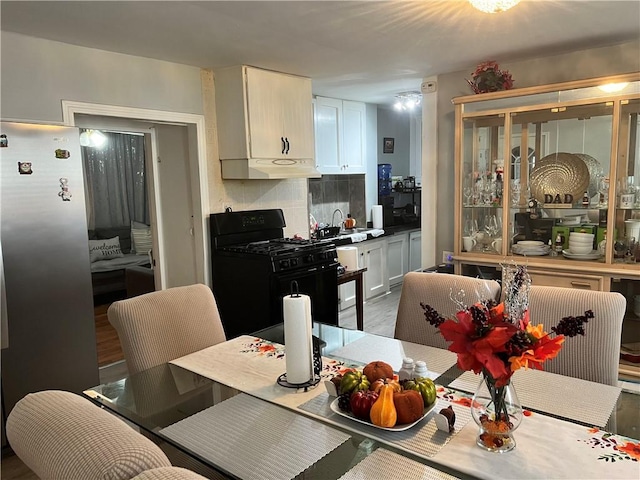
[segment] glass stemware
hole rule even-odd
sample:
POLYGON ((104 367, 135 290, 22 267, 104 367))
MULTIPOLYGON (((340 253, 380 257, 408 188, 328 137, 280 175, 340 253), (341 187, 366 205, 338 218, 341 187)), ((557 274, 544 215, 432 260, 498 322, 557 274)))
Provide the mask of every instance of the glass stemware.
POLYGON ((514 180, 511 184, 510 186, 511 190, 511 200, 512 206, 516 207, 520 204, 521 192, 521 186, 519 182, 519 180, 514 180))
POLYGON ((465 186, 463 192, 463 194, 465 198, 465 206, 469 206, 472 205, 471 200, 473 196, 473 188, 470 186, 465 186))

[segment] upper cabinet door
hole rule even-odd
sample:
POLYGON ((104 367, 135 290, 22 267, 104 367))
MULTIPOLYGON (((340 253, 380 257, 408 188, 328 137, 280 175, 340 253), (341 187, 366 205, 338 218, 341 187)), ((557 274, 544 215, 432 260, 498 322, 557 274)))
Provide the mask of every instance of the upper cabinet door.
POLYGON ((285 82, 287 76, 269 71, 251 68, 246 68, 246 96, 248 117, 250 152, 251 158, 264 158, 268 159, 285 158, 286 144, 284 138, 284 122, 285 82))
POLYGON ((281 90, 282 100, 283 134, 285 141, 285 158, 308 159, 314 159, 314 146, 312 92, 311 79, 307 78, 288 75, 281 75, 281 90))
POLYGON ((365 141, 366 127, 366 107, 364 103, 321 97, 316 97, 315 106, 316 160, 317 169, 324 174, 364 174, 366 169, 365 141))
POLYGON ((247 68, 247 102, 250 131, 251 154, 253 158, 272 158, 313 159, 313 125, 311 79, 252 68, 247 68))
POLYGON ((315 132, 316 162, 318 170, 324 174, 336 174, 343 173, 341 167, 342 118, 342 100, 320 97, 316 97, 315 104, 315 132))
POLYGON ((342 110, 344 122, 343 133, 343 163, 345 171, 349 173, 365 173, 365 155, 366 117, 366 107, 364 103, 348 101, 343 101, 343 105, 342 110))

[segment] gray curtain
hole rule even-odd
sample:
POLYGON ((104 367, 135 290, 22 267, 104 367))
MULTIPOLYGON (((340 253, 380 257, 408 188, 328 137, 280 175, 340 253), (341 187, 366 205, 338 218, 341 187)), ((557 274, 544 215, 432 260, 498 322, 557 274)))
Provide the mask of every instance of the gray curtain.
POLYGON ((149 224, 148 192, 145 168, 144 136, 109 132, 101 132, 108 138, 103 147, 81 147, 85 170, 86 192, 89 229, 130 226, 132 221, 149 224))

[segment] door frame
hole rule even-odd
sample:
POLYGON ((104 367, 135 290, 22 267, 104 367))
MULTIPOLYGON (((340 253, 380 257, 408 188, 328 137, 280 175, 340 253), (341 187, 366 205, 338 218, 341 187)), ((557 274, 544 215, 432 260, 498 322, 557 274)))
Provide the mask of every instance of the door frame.
MULTIPOLYGON (((209 194, 204 115, 173 112, 72 101, 62 100, 63 125, 75 126, 75 114, 120 118, 145 122, 175 123, 186 124, 188 131, 195 131, 195 142, 197 146, 197 155, 189 154, 192 190, 196 186, 200 195, 194 195, 192 201, 194 216, 201 221, 194 221, 194 233, 196 262, 196 277, 198 281, 206 285, 210 285, 210 254, 209 237, 207 231, 209 194)), ((152 170, 153 184, 153 204, 159 204, 158 173, 152 170)), ((156 235, 158 242, 157 260, 162 266, 165 262, 165 254, 162 244, 162 235, 156 235)), ((152 163, 155 169, 156 150, 154 132, 152 130, 152 163)), ((158 232, 162 231, 163 226, 161 217, 159 213, 156 219, 158 232)), ((166 288, 166 282, 160 270, 160 289, 166 288)))

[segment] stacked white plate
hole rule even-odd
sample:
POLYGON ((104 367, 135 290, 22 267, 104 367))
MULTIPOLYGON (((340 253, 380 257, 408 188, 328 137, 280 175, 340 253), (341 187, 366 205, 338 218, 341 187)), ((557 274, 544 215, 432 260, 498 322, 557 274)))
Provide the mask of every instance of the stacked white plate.
POLYGON ((523 240, 525 241, 520 241, 512 246, 512 252, 519 255, 532 256, 541 256, 548 255, 550 251, 550 247, 541 241, 535 241, 523 240))
POLYGON ((569 238, 569 246, 568 250, 563 250, 563 256, 570 259, 587 260, 596 259, 600 257, 600 253, 596 250, 593 249, 594 234, 575 232, 571 232, 569 238))

